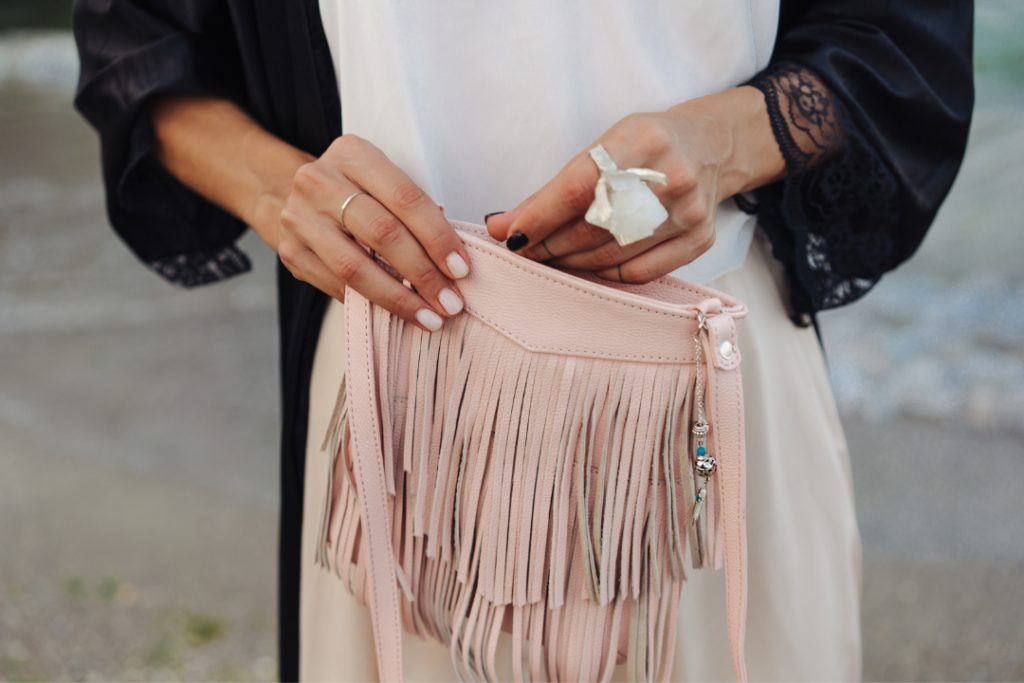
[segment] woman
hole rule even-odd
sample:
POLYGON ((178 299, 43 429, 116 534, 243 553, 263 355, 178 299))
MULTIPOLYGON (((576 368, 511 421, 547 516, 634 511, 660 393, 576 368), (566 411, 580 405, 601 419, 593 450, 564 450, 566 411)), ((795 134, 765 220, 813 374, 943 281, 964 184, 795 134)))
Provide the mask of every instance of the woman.
MULTIPOLYGON (((375 676, 366 619, 331 577, 312 570, 309 537, 319 493, 319 444, 340 378, 339 302, 347 286, 428 331, 463 308, 457 282, 474 266, 444 217, 480 222, 484 214, 512 207, 487 221, 492 235, 529 257, 633 283, 672 273, 722 289, 745 301, 752 312, 743 338, 749 472, 750 600, 747 661, 751 678, 827 679, 859 677, 859 549, 843 440, 821 355, 809 326, 816 311, 850 302, 914 251, 952 182, 963 152, 972 102, 969 2, 751 2, 518 5, 508 8, 438 2, 430 5, 239 0, 174 3, 110 0, 76 4, 75 25, 84 67, 76 105, 101 132, 110 221, 141 259, 173 282, 191 286, 230 277, 249 268, 234 242, 248 224, 279 254, 283 405, 280 630, 281 680, 375 676), (665 171, 671 184, 657 193, 671 217, 650 239, 622 248, 581 220, 598 177, 585 151, 600 141, 618 164, 665 171), (380 251, 414 286, 405 289, 368 260, 358 243, 380 251), (756 212, 760 231, 740 211, 756 212)), ((716 576, 694 576, 685 588, 680 626, 673 677, 710 679, 731 675, 716 576)), ((407 676, 450 678, 444 647, 406 640, 407 676)))

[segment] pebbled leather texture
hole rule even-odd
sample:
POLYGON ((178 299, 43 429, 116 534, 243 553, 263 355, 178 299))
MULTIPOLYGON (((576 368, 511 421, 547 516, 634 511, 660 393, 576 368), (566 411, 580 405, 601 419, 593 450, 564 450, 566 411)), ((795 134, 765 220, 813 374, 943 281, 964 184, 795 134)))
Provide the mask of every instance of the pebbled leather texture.
MULTIPOLYGON (((745 477, 742 395, 738 348, 729 359, 718 353, 723 340, 734 346, 746 309, 742 303, 722 293, 669 277, 641 286, 605 283, 588 273, 558 271, 516 255, 488 237, 484 227, 453 222, 470 251, 471 271, 459 284, 466 301, 466 313, 554 370, 550 377, 572 378, 575 363, 615 361, 643 392, 642 409, 630 407, 626 435, 652 420, 656 374, 666 366, 680 366, 681 377, 691 376, 699 314, 705 315, 706 329, 700 336, 704 347, 707 413, 711 426, 707 445, 720 464, 711 482, 707 519, 709 550, 703 564, 719 564, 712 556, 722 558, 726 575, 728 633, 738 681, 746 681, 743 648, 746 594, 745 477)), ((429 510, 405 510, 403 491, 394 487, 396 463, 383 456, 395 447, 380 420, 391 421, 392 387, 380 380, 378 363, 419 364, 433 369, 408 387, 422 396, 428 387, 452 382, 457 365, 456 343, 425 345, 427 356, 391 358, 401 326, 388 323, 388 314, 352 290, 346 291, 346 398, 350 452, 341 461, 353 463, 367 562, 358 561, 370 604, 381 681, 402 680, 401 630, 403 625, 401 587, 410 598, 409 583, 398 562, 392 516, 404 514, 435 532, 426 535, 436 556, 438 537, 449 537, 454 502, 429 510)), ((606 522, 606 539, 623 533, 623 553, 634 561, 633 586, 602 584, 595 598, 605 605, 617 590, 636 596, 640 588, 642 552, 628 534, 642 530, 651 486, 650 458, 633 458, 606 522)), ((546 568, 539 558, 517 570, 510 541, 508 566, 487 566, 486 576, 494 583, 477 585, 513 621, 513 650, 522 654, 526 626, 543 627, 544 615, 535 595, 539 582, 520 577, 538 576, 546 568), (503 585, 508 595, 491 595, 503 585)), ((406 443, 405 452, 421 452, 431 473, 451 470, 444 447, 450 427, 437 421, 419 437, 421 444, 406 443)), ((552 381, 550 390, 526 395, 513 409, 545 416, 566 408, 571 383, 552 381)), ((616 643, 627 634, 637 653, 636 638, 646 638, 638 603, 617 601, 608 626, 616 643)), ((492 369, 466 386, 467 396, 480 396, 479 405, 494 405, 512 361, 505 355, 489 365, 492 369)), ((572 660, 607 662, 603 672, 591 666, 575 672, 577 678, 607 678, 615 658, 591 657, 606 646, 598 641, 575 638, 569 652, 572 660)), ((528 456, 538 480, 550 485, 559 438, 545 431, 528 456)), ((508 524, 515 530, 520 514, 518 498, 512 502, 510 519, 482 514, 476 534, 488 535, 508 524)), ((566 539, 565 512, 549 515, 546 509, 533 512, 538 525, 551 527, 551 538, 566 539)), ((636 679, 669 674, 672 652, 668 651, 659 664, 630 664, 636 679)), ((499 429, 494 435, 507 457, 515 455, 515 435, 499 429)), ((586 591, 578 569, 565 578, 570 591, 586 591)), ((656 452, 654 431, 631 452, 656 452)), ((512 465, 497 459, 495 477, 511 478, 512 465)), ((679 582, 662 599, 678 604, 679 582)), ((669 394, 668 384, 660 384, 663 408, 669 394)), ((543 633, 558 632, 558 615, 543 633)), ((411 333, 416 340, 430 336, 417 329, 411 333)), ((674 629, 675 611, 670 611, 670 632, 674 629)), ((602 566, 600 576, 615 574, 602 566)), ((459 325, 457 316, 444 325, 459 325)), ((497 628, 489 633, 496 644, 497 628)))

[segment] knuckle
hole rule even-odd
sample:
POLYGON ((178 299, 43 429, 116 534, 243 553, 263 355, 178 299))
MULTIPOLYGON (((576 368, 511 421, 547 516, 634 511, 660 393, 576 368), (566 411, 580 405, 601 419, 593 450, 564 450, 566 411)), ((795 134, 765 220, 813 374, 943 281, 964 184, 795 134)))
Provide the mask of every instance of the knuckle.
POLYGON ((704 229, 704 238, 700 243, 703 248, 701 254, 711 249, 714 245, 716 241, 716 232, 710 224, 704 229))
POLYGON ((289 200, 282 209, 280 216, 280 222, 283 233, 292 233, 296 232, 299 224, 299 219, 291 201, 289 200))
POLYGON ((686 162, 674 164, 666 171, 668 182, 665 187, 668 192, 675 195, 685 194, 697 188, 697 173, 690 163, 686 162))
POLYGON ((594 251, 593 257, 595 265, 601 268, 604 268, 616 265, 621 262, 621 253, 618 244, 613 241, 600 247, 594 251))
POLYGON ((555 257, 546 249, 537 245, 537 247, 530 247, 519 252, 523 256, 529 259, 539 261, 555 257))
POLYGON ((426 200, 426 195, 423 190, 411 182, 402 182, 395 188, 394 195, 394 204, 399 210, 406 211, 414 210, 422 205, 426 200))
POLYGON ((457 235, 455 235, 454 230, 445 220, 441 221, 439 229, 430 228, 426 229, 421 229, 414 237, 428 254, 447 254, 456 249, 459 243, 457 235))
POLYGON ((648 266, 643 264, 635 264, 628 268, 623 268, 623 279, 627 282, 635 284, 645 284, 651 282, 659 276, 648 266))
POLYGON ((700 225, 706 223, 709 217, 709 210, 708 203, 704 197, 694 197, 683 209, 680 214, 680 219, 684 225, 700 225))
POLYGON ((418 287, 427 291, 432 291, 439 288, 443 283, 443 278, 441 273, 435 268, 431 266, 424 269, 418 274, 417 279, 418 287))
POLYGON ((686 242, 687 248, 695 259, 702 255, 711 249, 716 241, 716 232, 711 224, 706 225, 696 229, 686 237, 686 242))
POLYGON ((650 156, 656 156, 668 151, 674 143, 674 137, 664 122, 658 119, 649 117, 637 117, 632 123, 633 133, 650 156))
POLYGON ((591 183, 578 179, 572 179, 567 182, 564 188, 564 195, 567 206, 574 211, 581 212, 590 206, 594 198, 594 188, 591 183))
POLYGON ((332 270, 337 277, 344 283, 350 283, 357 279, 362 269, 362 261, 354 254, 346 252, 337 257, 334 261, 332 270))
POLYGON ((609 234, 607 230, 598 226, 593 225, 584 221, 577 226, 576 230, 575 241, 582 246, 596 246, 601 244, 607 240, 609 234))
POLYGON ((343 155, 352 155, 358 153, 366 143, 364 139, 356 135, 349 133, 338 137, 330 146, 343 155))
POLYGON ((389 310, 399 315, 407 315, 411 318, 415 316, 416 311, 421 307, 418 297, 410 291, 406 290, 403 293, 399 294, 393 299, 389 310))
POLYGON ((401 236, 404 226, 393 216, 389 214, 383 214, 376 217, 369 223, 367 227, 372 245, 378 248, 385 249, 391 246, 397 242, 401 236))
POLYGON ((294 240, 288 239, 281 239, 278 245, 278 255, 282 262, 291 271, 296 264, 300 250, 294 240))
POLYGON ((318 187, 322 181, 322 174, 316 161, 306 163, 299 167, 295 174, 293 182, 295 188, 301 192, 302 191, 318 187))
POLYGON ((347 285, 344 283, 334 283, 329 287, 329 291, 324 291, 330 296, 340 301, 344 302, 347 285))

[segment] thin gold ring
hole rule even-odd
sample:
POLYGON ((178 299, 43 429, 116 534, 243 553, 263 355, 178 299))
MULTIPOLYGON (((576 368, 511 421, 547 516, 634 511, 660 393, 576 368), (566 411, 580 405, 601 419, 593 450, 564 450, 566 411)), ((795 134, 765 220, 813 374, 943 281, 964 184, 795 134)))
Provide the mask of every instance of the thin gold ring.
POLYGON ((339 214, 339 218, 341 227, 344 232, 350 232, 345 228, 344 218, 344 214, 346 209, 352 200, 357 196, 365 193, 362 191, 356 191, 347 198, 343 203, 340 210, 339 214))

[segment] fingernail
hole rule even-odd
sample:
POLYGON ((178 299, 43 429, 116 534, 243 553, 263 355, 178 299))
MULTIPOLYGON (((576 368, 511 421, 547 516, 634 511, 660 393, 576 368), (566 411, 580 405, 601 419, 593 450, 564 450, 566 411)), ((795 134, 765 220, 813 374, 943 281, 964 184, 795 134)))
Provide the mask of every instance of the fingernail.
POLYGON ((505 211, 500 211, 496 212, 493 212, 485 215, 484 220, 485 225, 487 224, 487 220, 491 217, 497 215, 499 215, 505 213, 505 211))
POLYGON ((416 316, 415 316, 418 322, 432 332, 440 330, 443 324, 443 319, 433 311, 426 308, 424 308, 417 311, 416 316))
POLYGON ((456 280, 464 277, 469 273, 469 267, 463 258, 456 252, 451 252, 446 259, 446 263, 452 275, 456 280))
POLYGON ((516 232, 506 240, 506 246, 509 250, 518 251, 527 245, 529 241, 528 237, 522 232, 516 232))
POLYGON ((463 308, 463 300, 452 290, 448 288, 443 288, 439 294, 438 298, 442 306, 449 315, 454 315, 460 312, 463 308))

